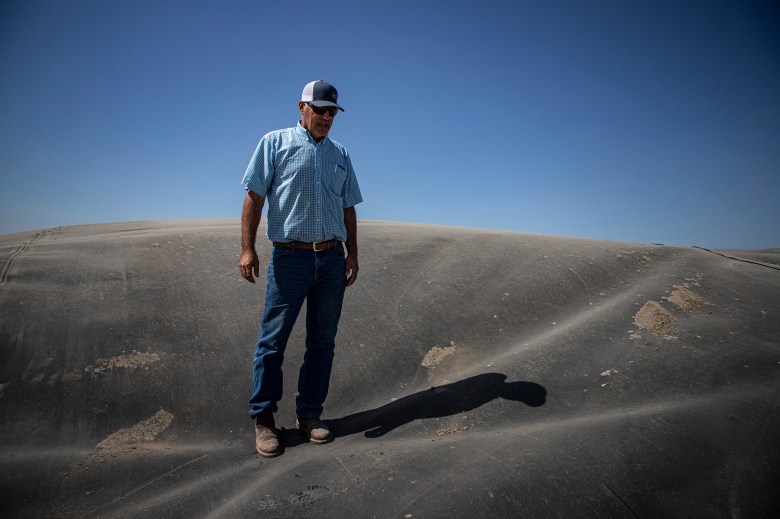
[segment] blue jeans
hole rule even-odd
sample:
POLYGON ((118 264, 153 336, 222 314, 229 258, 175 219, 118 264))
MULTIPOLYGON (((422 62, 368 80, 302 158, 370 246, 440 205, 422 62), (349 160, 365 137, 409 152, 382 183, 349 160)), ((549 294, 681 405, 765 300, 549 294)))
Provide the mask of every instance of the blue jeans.
POLYGON ((298 391, 296 395, 296 413, 300 418, 320 417, 328 391, 338 325, 346 286, 344 249, 341 245, 328 250, 317 252, 309 250, 275 247, 268 267, 265 306, 259 337, 254 358, 253 391, 249 401, 251 418, 265 411, 275 412, 283 391, 283 379, 282 366, 285 349, 291 332, 305 299, 307 303, 306 328, 306 349, 298 380, 298 391))

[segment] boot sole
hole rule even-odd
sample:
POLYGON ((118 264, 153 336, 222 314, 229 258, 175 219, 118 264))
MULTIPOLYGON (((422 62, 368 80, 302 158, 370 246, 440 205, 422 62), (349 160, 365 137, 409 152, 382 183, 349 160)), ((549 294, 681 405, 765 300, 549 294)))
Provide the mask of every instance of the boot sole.
POLYGON ((279 451, 267 453, 268 452, 259 451, 261 450, 257 449, 257 452, 262 456, 266 458, 273 458, 278 456, 282 454, 281 448, 279 451))
POLYGON ((307 430, 303 427, 296 418, 296 425, 298 426, 299 430, 303 432, 309 439, 310 443, 319 444, 327 444, 333 441, 332 431, 330 437, 326 439, 322 440, 317 440, 311 437, 307 430))

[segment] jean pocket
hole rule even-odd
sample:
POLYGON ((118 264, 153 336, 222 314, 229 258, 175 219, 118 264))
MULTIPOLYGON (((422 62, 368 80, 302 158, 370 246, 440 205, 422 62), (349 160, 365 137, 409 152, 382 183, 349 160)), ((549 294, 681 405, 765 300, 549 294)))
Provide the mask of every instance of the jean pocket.
POLYGON ((286 256, 290 254, 294 249, 295 248, 291 248, 279 247, 277 246, 273 248, 273 256, 277 258, 286 256))

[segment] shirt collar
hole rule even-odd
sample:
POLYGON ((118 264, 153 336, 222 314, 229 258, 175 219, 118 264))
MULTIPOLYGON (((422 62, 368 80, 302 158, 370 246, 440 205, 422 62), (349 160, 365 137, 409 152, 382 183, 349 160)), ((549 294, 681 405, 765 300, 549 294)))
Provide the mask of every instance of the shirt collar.
POLYGON ((300 120, 296 126, 296 131, 303 137, 309 140, 312 144, 316 145, 321 144, 328 140, 330 138, 327 135, 318 143, 314 140, 310 134, 306 129, 302 127, 300 120))

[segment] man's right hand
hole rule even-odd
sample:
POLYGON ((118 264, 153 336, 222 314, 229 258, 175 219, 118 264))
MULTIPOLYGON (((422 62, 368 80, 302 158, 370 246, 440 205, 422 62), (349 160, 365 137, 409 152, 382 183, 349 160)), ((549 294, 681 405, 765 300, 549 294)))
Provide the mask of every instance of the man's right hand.
POLYGON ((254 284, 255 282, 255 277, 259 277, 259 259, 257 253, 253 250, 244 250, 239 261, 239 267, 242 277, 254 284))
POLYGON ((245 197, 242 209, 241 226, 242 233, 241 236, 242 254, 239 261, 239 267, 241 275, 248 281, 255 284, 255 277, 259 277, 259 260, 255 250, 255 241, 257 229, 261 218, 261 214, 265 199, 252 191, 248 190, 245 197))

